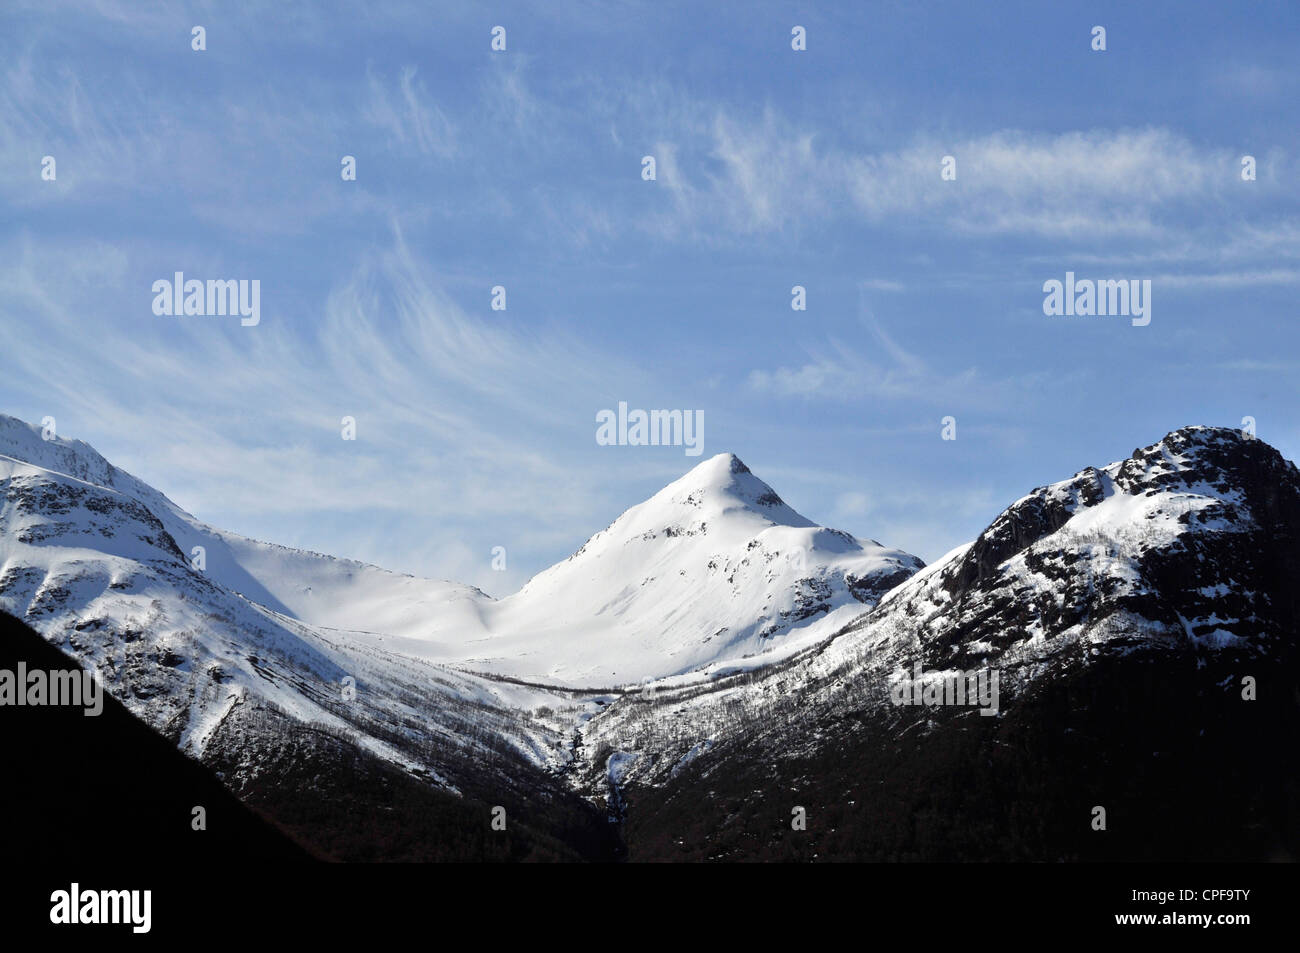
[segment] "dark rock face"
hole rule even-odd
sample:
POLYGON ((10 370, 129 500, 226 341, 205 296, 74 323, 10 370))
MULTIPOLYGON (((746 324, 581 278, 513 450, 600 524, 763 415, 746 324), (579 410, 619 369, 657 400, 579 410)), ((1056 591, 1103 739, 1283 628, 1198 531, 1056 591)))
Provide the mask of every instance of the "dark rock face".
POLYGON ((874 605, 887 592, 901 584, 924 567, 923 561, 916 559, 914 564, 891 572, 868 576, 847 576, 846 581, 854 597, 865 604, 874 605))
POLYGON ((944 587, 951 593, 956 594, 995 576, 998 565, 1044 537, 1059 530, 1072 515, 1077 504, 1090 505, 1103 497, 1098 472, 1090 468, 1076 477, 1072 483, 1068 497, 1049 496, 1044 489, 1038 490, 1002 513, 976 540, 955 570, 946 576, 944 587))
POLYGON ((1047 634, 1124 613, 1150 621, 1169 632, 1184 631, 1189 639, 1235 639, 1242 648, 1266 653, 1295 634, 1298 619, 1294 580, 1300 568, 1300 471, 1266 443, 1226 428, 1185 428, 1105 469, 1086 468, 1069 481, 1037 489, 1002 513, 954 566, 943 572, 941 586, 951 597, 943 648, 951 648, 995 630, 994 645, 1009 645, 1035 628, 1047 634), (1057 545, 1034 546, 1063 528, 1074 517, 1118 495, 1156 500, 1130 538, 1107 538, 1104 528, 1085 538, 1066 537, 1057 545), (1160 517, 1174 514, 1183 531, 1173 540, 1162 539, 1155 529, 1160 517), (1023 567, 1003 565, 1018 555, 1031 574, 1054 583, 1051 587, 1027 587, 1018 575, 1023 567), (1127 559, 1137 578, 1097 570, 1098 560, 1127 559))

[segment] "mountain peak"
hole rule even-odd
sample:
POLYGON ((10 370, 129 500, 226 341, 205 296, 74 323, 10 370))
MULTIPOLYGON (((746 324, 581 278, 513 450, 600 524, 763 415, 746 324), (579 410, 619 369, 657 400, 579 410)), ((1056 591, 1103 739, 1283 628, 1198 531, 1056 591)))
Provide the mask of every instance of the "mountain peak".
POLYGON ((1165 544, 1197 526, 1236 530, 1247 525, 1291 524, 1300 519, 1300 513, 1285 511, 1284 500, 1300 497, 1300 470, 1264 441, 1239 429, 1195 425, 1172 430, 1160 440, 1119 461, 1078 471, 1073 478, 1038 488, 1006 508, 960 556, 944 582, 952 594, 999 575, 1005 562, 1068 527, 1061 547, 1075 545, 1070 541, 1098 533, 1110 540, 1138 539, 1132 550, 1139 554, 1158 540, 1165 544))
POLYGON ((490 628, 503 636, 490 663, 499 667, 503 644, 531 656, 542 643, 553 666, 545 675, 579 684, 600 684, 707 669, 714 665, 752 665, 757 658, 772 659, 828 636, 924 565, 912 555, 815 524, 791 508, 735 454, 726 452, 703 461, 644 501, 630 508, 568 558, 533 577, 520 591, 485 610, 490 628))
POLYGON ((1193 448, 1235 446, 1243 444, 1256 438, 1238 428, 1234 428, 1200 425, 1188 425, 1168 432, 1162 439, 1142 450, 1135 450, 1133 456, 1141 456, 1164 448, 1178 452, 1193 448))
POLYGON ((751 473, 749 469, 733 452, 724 452, 715 455, 699 463, 684 475, 681 479, 703 484, 706 483, 723 484, 729 481, 730 477, 739 474, 751 473))
POLYGON ((1190 488, 1199 484, 1211 485, 1224 493, 1232 486, 1281 480, 1292 482, 1296 479, 1296 468, 1275 449, 1254 435, 1236 428, 1201 426, 1186 426, 1170 432, 1154 444, 1134 451, 1129 458, 1111 465, 1107 470, 1121 487, 1130 493, 1147 492, 1180 484, 1190 488))
POLYGON ((693 507, 716 516, 740 510, 755 512, 771 523, 790 526, 806 527, 815 525, 787 505, 771 486, 756 476, 738 456, 730 452, 718 454, 699 464, 641 505, 653 510, 683 506, 693 507))
POLYGON ((90 445, 80 440, 66 438, 15 417, 0 414, 0 453, 25 463, 71 476, 77 479, 111 489, 122 489, 120 485, 126 475, 111 464, 90 445))

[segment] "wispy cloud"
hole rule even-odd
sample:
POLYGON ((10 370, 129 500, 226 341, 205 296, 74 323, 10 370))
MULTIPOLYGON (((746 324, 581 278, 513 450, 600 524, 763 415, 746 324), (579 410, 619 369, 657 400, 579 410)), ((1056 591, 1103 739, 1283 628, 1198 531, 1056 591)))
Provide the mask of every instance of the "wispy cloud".
MULTIPOLYGON (((6 342, 7 387, 26 394, 26 406, 56 415, 79 436, 109 435, 104 450, 173 496, 207 514, 276 515, 391 513, 424 525, 441 541, 458 540, 479 521, 490 522, 501 536, 513 520, 522 528, 501 543, 592 531, 610 506, 602 490, 613 460, 583 490, 571 458, 594 454, 594 412, 618 393, 647 385, 641 372, 561 331, 520 328, 468 315, 441 291, 432 272, 411 253, 397 228, 390 248, 367 257, 327 295, 314 335, 307 337, 268 317, 254 329, 218 318, 158 319, 149 312, 148 282, 136 281, 130 257, 110 245, 49 246, 26 239, 7 247, 0 275, 0 331, 6 342), (341 418, 357 419, 358 440, 341 440, 341 418), (542 449, 547 440, 571 450, 563 458, 542 449)), ((345 553, 394 565, 428 569, 421 558, 390 537, 386 551, 345 553)), ((461 575, 501 589, 501 577, 485 576, 486 556, 461 575)))
MULTIPOLYGON (((844 33, 838 54, 821 26, 807 55, 789 52, 785 15, 773 6, 719 45, 725 14, 660 4, 564 4, 489 14, 472 5, 429 16, 425 4, 401 0, 361 14, 346 4, 14 0, 0 16, 0 316, 0 410, 38 419, 45 412, 219 525, 415 570, 446 572, 498 592, 557 558, 689 463, 671 448, 596 448, 593 412, 617 403, 706 408, 708 452, 757 449, 774 461, 820 440, 818 469, 878 476, 825 482, 820 499, 883 541, 917 549, 889 488, 910 483, 915 471, 863 448, 916 439, 920 453, 937 441, 940 415, 960 415, 960 450, 1014 497, 1025 469, 1000 452, 1014 427, 1072 467, 1082 428, 1162 431, 1195 419, 1285 418, 1287 388, 1247 389, 1254 369, 1284 374, 1296 330, 1279 316, 1300 270, 1296 147, 1283 42, 1267 48, 1268 27, 1209 13, 1187 24, 1223 55, 1193 63, 1154 48, 1142 95, 1102 102, 1085 70, 1041 70, 1034 56, 988 69, 979 45, 909 47, 907 60, 840 55, 863 39, 883 43, 915 18, 836 14, 844 33), (1096 266, 1098 276, 1152 277, 1179 295, 1146 332, 1037 320, 1043 279, 1096 266), (254 330, 210 319, 158 319, 149 312, 149 282, 183 268, 189 276, 262 278, 264 322, 254 330), (507 578, 485 574, 487 538, 512 549, 507 578), (880 319, 841 307, 854 286, 882 301, 880 319), (1229 356, 1242 362, 1228 389, 1202 385, 1229 356), (786 295, 793 282, 807 285, 813 307, 792 317, 786 295), (489 312, 487 288, 508 284, 510 311, 489 312), (509 53, 488 51, 493 22, 510 27, 509 53), (189 50, 190 24, 207 22, 209 50, 189 50), (1217 108, 1187 112, 1187 88, 1206 94, 1217 108), (1258 181, 1240 180, 1243 151, 1257 155, 1258 181), (658 181, 640 180, 642 155, 657 156, 658 181), (358 157, 357 181, 339 179, 342 155, 358 157), (339 439, 341 416, 357 417, 358 441, 339 439), (58 181, 40 182, 40 158, 57 158, 58 181), (956 158, 956 181, 940 178, 942 156, 956 158), (1148 384, 1139 407, 1126 396, 1137 379, 1148 384), (1229 312, 1252 329, 1236 338, 1229 312), (818 401, 816 434, 803 413, 818 401)), ((1003 25, 1020 47, 1078 32, 1063 13, 1003 25)), ((947 511, 924 533, 976 530, 976 516, 947 511)))
POLYGON ((390 145, 396 144, 426 155, 449 157, 457 151, 456 134, 452 123, 417 75, 416 66, 403 66, 394 82, 368 71, 369 100, 363 113, 365 121, 387 133, 390 145))
POLYGON ((860 348, 831 337, 821 347, 809 346, 809 359, 801 364, 782 366, 771 370, 755 369, 748 374, 748 385, 754 391, 780 397, 857 401, 867 398, 886 400, 921 400, 927 402, 951 402, 959 399, 968 405, 977 404, 990 397, 991 382, 983 381, 974 367, 946 373, 934 369, 927 360, 899 344, 876 317, 864 308, 860 323, 872 340, 871 357, 860 348))
POLYGON ((1262 271, 1225 272, 1208 274, 1189 273, 1156 275, 1152 280, 1153 284, 1165 288, 1236 288, 1269 285, 1291 285, 1300 283, 1300 269, 1270 269, 1262 271))
POLYGON ((923 134, 902 149, 872 152, 818 146, 818 136, 769 110, 748 124, 721 112, 659 141, 662 180, 673 196, 674 219, 656 223, 660 231, 714 229, 744 235, 830 219, 854 220, 909 229, 937 225, 968 235, 1015 234, 1070 238, 1122 235, 1152 237, 1177 231, 1169 224, 1173 211, 1199 213, 1197 206, 1217 201, 1238 186, 1236 156, 1225 148, 1198 147, 1185 138, 1162 128, 1077 131, 1052 135, 1011 129, 946 141, 923 134), (940 175, 944 156, 955 159, 956 179, 946 182, 940 175))

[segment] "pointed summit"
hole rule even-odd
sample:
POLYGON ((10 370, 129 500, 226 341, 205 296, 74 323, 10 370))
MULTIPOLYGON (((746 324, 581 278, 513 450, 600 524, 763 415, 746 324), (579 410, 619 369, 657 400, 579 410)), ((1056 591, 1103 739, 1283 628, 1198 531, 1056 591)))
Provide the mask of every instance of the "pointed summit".
POLYGON ((727 665, 758 664, 826 637, 924 565, 913 556, 837 530, 820 527, 791 508, 733 453, 722 453, 705 460, 643 502, 630 508, 566 560, 533 577, 522 590, 483 610, 494 651, 483 656, 487 667, 512 674, 518 670, 510 659, 544 657, 552 664, 543 676, 572 684, 619 684, 727 665))
POLYGON ((749 511, 768 524, 795 527, 811 527, 815 524, 788 506, 772 487, 756 476, 734 453, 725 452, 704 461, 643 503, 628 510, 610 529, 629 518, 647 517, 653 520, 669 517, 670 513, 688 513, 693 509, 716 518, 726 515, 737 516, 749 511))
POLYGON ((740 475, 752 475, 750 469, 733 453, 724 451, 699 463, 677 480, 670 484, 665 489, 676 487, 695 487, 701 489, 709 489, 722 490, 736 483, 740 475))

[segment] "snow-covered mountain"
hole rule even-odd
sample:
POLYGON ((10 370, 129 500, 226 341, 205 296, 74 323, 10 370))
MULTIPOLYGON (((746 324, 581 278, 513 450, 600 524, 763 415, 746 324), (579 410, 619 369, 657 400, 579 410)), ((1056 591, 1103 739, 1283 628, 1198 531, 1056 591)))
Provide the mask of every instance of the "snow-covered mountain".
POLYGON ((261 542, 214 528, 189 515, 159 491, 117 467, 84 442, 60 437, 44 439, 39 428, 0 414, 0 462, 23 463, 115 492, 146 507, 188 559, 197 545, 205 550, 203 574, 220 586, 243 595, 252 602, 307 623, 350 629, 394 631, 417 628, 420 619, 433 614, 455 618, 484 594, 473 588, 449 582, 421 579, 353 561, 261 542))
POLYGON ((571 684, 624 684, 694 672, 715 673, 768 662, 826 638, 923 565, 916 557, 840 531, 818 527, 789 507, 733 454, 720 454, 702 463, 587 541, 573 556, 535 576, 517 593, 482 609, 486 639, 467 662, 477 668, 571 684))
MULTIPOLYGON (((194 756, 208 761, 251 746, 276 723, 312 725, 356 745, 363 752, 457 791, 467 764, 479 771, 498 748, 508 752, 512 771, 553 768, 567 760, 568 725, 549 726, 520 714, 535 707, 567 705, 576 712, 593 702, 462 674, 390 650, 380 633, 342 634, 317 623, 337 601, 363 601, 379 624, 396 624, 428 607, 457 606, 482 595, 466 587, 414 579, 356 563, 262 544, 209 528, 78 441, 44 440, 34 428, 12 418, 0 418, 0 608, 22 619, 62 651, 99 671, 110 691, 133 712, 194 756), (194 546, 206 547, 206 568, 197 563, 194 546)), ((355 604, 340 607, 342 621, 360 623, 355 604)))
MULTIPOLYGON (((1033 491, 1007 508, 978 538, 926 568, 912 556, 809 523, 730 453, 703 462, 505 599, 492 600, 477 589, 258 542, 208 527, 80 442, 48 439, 21 421, 0 417, 0 608, 22 618, 62 651, 100 669, 113 695, 187 752, 220 769, 236 792, 283 790, 295 801, 312 795, 303 783, 343 757, 365 790, 393 790, 372 764, 392 765, 415 783, 550 818, 547 836, 566 840, 590 820, 588 799, 638 819, 628 840, 683 848, 676 825, 697 824, 704 856, 724 856, 752 836, 737 816, 765 825, 763 801, 798 788, 832 812, 862 784, 901 803, 950 777, 911 776, 913 753, 942 766, 949 751, 976 744, 964 772, 1016 753, 1007 770, 1022 774, 1039 760, 1070 781, 1052 795, 1064 801, 1079 784, 1061 752, 1120 785, 1136 768, 1104 759, 1132 744, 1141 758, 1187 728, 1189 760, 1256 756, 1255 741, 1222 741, 1222 730, 1254 731, 1235 701, 1243 671, 1274 685, 1293 683, 1300 612, 1300 474, 1270 446, 1231 429, 1188 427, 1109 465, 1033 491), (993 719, 966 708, 898 707, 889 693, 918 664, 926 673, 1000 672, 1001 708, 993 719), (1101 721, 1103 709, 1146 704, 1124 727, 1101 721)), ((916 833, 883 828, 869 846, 829 848, 853 856, 913 851, 916 833)), ((1254 710, 1291 725, 1295 713, 1265 706, 1254 710)))
MULTIPOLYGON (((1278 689, 1294 684, 1300 623, 1300 472, 1267 444, 1230 429, 1189 426, 1120 461, 1035 490, 1003 511, 979 537, 906 580, 828 642, 747 678, 719 681, 707 692, 666 687, 650 699, 627 695, 608 707, 585 731, 596 757, 587 769, 590 787, 637 791, 643 836, 654 838, 684 822, 680 811, 716 798, 726 802, 729 819, 753 811, 761 827, 763 806, 792 789, 827 799, 825 810, 842 810, 860 784, 880 797, 914 800, 934 757, 952 758, 951 771, 987 771, 997 758, 1010 758, 1015 772, 1033 771, 1036 758, 1049 779, 1070 777, 1062 752, 1097 771, 1086 783, 1106 788, 1117 802, 1126 776, 1154 775, 1165 769, 1143 763, 1177 746, 1219 767, 1253 758, 1298 724, 1285 687, 1267 709, 1243 701, 1244 675, 1278 689), (892 692, 919 667, 932 678, 997 671, 1001 683, 997 715, 985 718, 972 706, 899 706, 892 692), (964 768, 953 753, 963 745, 978 746, 964 768), (1139 761, 1119 767, 1120 752, 1139 761)), ((715 817, 699 847, 703 856, 720 856, 762 833, 715 817)), ((884 832, 871 850, 897 850, 916 834, 884 832)), ((1141 803, 1154 831, 1167 794, 1160 793, 1161 807, 1141 803)), ((1265 790, 1291 768, 1270 766, 1265 790)), ((1069 799, 1069 784, 1052 796, 1069 799)))
POLYGON ((716 456, 623 516, 572 556, 499 603, 473 587, 393 573, 368 565, 264 543, 209 527, 78 440, 44 439, 36 427, 0 416, 0 608, 25 620, 57 647, 97 670, 129 708, 197 758, 229 760, 232 748, 253 750, 283 723, 316 724, 380 758, 456 791, 493 751, 515 761, 500 765, 501 778, 524 771, 564 771, 573 759, 574 732, 608 700, 603 694, 502 681, 499 675, 570 686, 613 685, 692 673, 694 678, 778 658, 828 636, 922 564, 911 556, 810 524, 731 455, 716 456))
MULTIPOLYGON (((306 625, 360 643, 383 641, 385 649, 417 660, 569 686, 618 685, 772 659, 823 639, 923 564, 913 556, 813 524, 791 509, 733 455, 723 454, 702 463, 644 503, 629 510, 567 560, 534 577, 520 592, 497 602, 473 587, 388 572, 376 567, 256 541, 204 525, 153 488, 117 468, 83 442, 42 438, 38 430, 12 418, 0 418, 0 453, 11 473, 19 460, 36 469, 23 472, 21 485, 66 476, 140 505, 187 560, 201 546, 204 554, 203 577, 251 604, 306 625)), ((61 519, 57 539, 104 540, 107 551, 122 543, 102 526, 87 537, 87 524, 61 519)), ((9 553, 7 565, 15 571, 32 553, 9 553)), ((49 515, 36 508, 25 517, 39 522, 49 515)))
MULTIPOLYGON (((882 705, 899 674, 920 662, 927 673, 997 667, 1008 691, 1022 681, 1050 677, 1057 668, 1152 649, 1261 659, 1295 650, 1300 601, 1294 582, 1300 567, 1300 471, 1263 442, 1226 428, 1186 427, 1104 468, 1088 467, 1067 480, 1036 489, 1007 508, 979 536, 899 584, 832 639, 783 664, 772 665, 742 689, 705 695, 690 690, 688 708, 727 706, 741 696, 755 711, 799 685, 800 705, 833 704, 837 691, 849 682, 870 684, 882 705)), ((720 739, 712 727, 687 728, 679 744, 687 751, 708 734, 714 744, 720 739)), ((655 699, 662 706, 674 696, 667 684, 655 699)), ((609 729, 617 719, 617 704, 600 722, 609 729)), ((690 725, 690 718, 672 718, 673 725, 690 725)))

